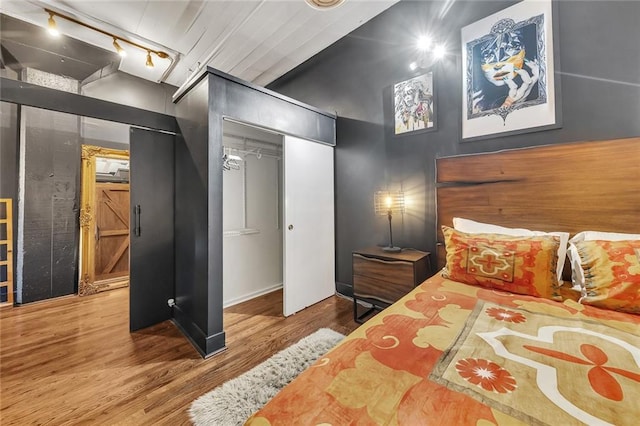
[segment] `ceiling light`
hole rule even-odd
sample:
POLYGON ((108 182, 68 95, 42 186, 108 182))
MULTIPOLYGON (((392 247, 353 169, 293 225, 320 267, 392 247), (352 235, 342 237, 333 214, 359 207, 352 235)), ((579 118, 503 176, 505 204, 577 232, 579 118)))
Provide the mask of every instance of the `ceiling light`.
POLYGON ((417 43, 417 47, 418 49, 423 51, 427 51, 431 48, 432 42, 432 41, 431 37, 425 35, 418 37, 417 43))
POLYGON ((327 10, 332 9, 342 4, 345 0, 306 0, 306 3, 313 8, 317 10, 327 10))
POLYGON ((52 35, 59 35, 54 17, 58 17, 107 36, 113 39, 113 45, 117 53, 122 57, 126 56, 126 52, 122 47, 119 42, 123 42, 147 52, 146 61, 145 65, 149 68, 153 68, 154 64, 152 60, 151 53, 155 54, 162 59, 169 59, 172 64, 168 67, 171 68, 174 60, 168 53, 152 49, 130 40, 126 39, 114 34, 78 20, 77 19, 46 8, 44 9, 49 15, 48 23, 49 31, 52 35))
POLYGON ((153 68, 154 66, 151 55, 151 52, 148 52, 147 55, 146 60, 146 64, 145 64, 147 68, 153 68))
POLYGON ((57 25, 55 21, 54 16, 51 12, 48 21, 48 30, 49 34, 55 37, 59 36, 61 34, 60 33, 57 28, 57 25))
POLYGON ((445 46, 443 45, 436 45, 433 50, 433 57, 436 59, 441 59, 445 56, 446 52, 445 46))
POLYGON ((409 64, 409 69, 412 71, 416 70, 418 66, 416 62, 413 62, 409 64))
POLYGON ((117 53, 122 57, 126 57, 127 53, 126 52, 119 44, 116 38, 114 38, 113 45, 117 53))

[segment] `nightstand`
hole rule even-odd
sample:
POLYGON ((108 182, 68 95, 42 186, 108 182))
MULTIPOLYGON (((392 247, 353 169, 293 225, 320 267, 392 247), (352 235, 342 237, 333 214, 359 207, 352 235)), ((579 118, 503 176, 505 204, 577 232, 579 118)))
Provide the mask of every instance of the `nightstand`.
POLYGON ((364 318, 376 310, 380 311, 401 298, 407 293, 428 278, 431 272, 430 253, 409 249, 404 249, 399 253, 384 252, 381 247, 372 247, 354 251, 352 255, 353 277, 354 321, 362 323, 364 318), (358 300, 369 303, 373 306, 362 314, 358 315, 358 300))

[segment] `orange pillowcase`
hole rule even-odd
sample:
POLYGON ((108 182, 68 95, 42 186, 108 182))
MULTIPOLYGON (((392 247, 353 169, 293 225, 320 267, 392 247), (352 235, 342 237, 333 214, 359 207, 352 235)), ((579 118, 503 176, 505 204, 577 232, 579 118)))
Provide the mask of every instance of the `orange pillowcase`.
POLYGON ((454 281, 517 293, 552 299, 558 298, 557 289, 557 256, 560 239, 555 236, 510 236, 498 234, 468 234, 443 226, 444 239, 446 248, 446 265, 442 275, 454 281))
POLYGON ((586 295, 580 299, 581 303, 619 311, 640 314, 640 241, 636 240, 616 241, 606 241, 596 240, 575 242, 580 257, 580 261, 585 277, 585 287, 586 295))

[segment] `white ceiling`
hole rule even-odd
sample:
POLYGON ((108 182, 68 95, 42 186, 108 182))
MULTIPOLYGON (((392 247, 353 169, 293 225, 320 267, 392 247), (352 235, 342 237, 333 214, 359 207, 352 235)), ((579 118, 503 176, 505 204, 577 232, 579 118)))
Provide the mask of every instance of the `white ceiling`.
MULTIPOLYGON (((338 7, 328 10, 317 10, 309 6, 304 0, 135 0, 1 0, 0 7, 2 13, 46 28, 48 15, 43 9, 45 7, 153 49, 167 52, 174 61, 153 56, 154 68, 150 70, 145 67, 146 52, 121 42, 128 54, 119 64, 119 70, 148 80, 180 86, 208 65, 239 78, 261 86, 266 85, 311 57, 388 8, 399 0, 346 0, 338 7)), ((113 39, 57 17, 56 21, 61 33, 113 52, 113 39)))

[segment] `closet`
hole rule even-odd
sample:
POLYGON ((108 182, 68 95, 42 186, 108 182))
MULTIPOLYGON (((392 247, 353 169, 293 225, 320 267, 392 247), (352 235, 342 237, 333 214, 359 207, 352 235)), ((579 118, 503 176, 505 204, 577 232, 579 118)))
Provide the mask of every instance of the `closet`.
POLYGON ((174 96, 176 119, 179 130, 175 145, 175 209, 175 296, 170 302, 175 322, 205 358, 224 349, 226 341, 223 320, 223 307, 277 287, 282 281, 283 295, 283 315, 288 316, 335 293, 334 198, 333 148, 335 144, 335 115, 208 67, 202 74, 192 77, 174 96), (261 136, 244 144, 243 135, 233 140, 225 135, 231 122, 281 135, 280 156, 277 146, 262 146, 261 136), (263 198, 268 212, 253 216, 251 175, 277 159, 265 156, 266 152, 280 158, 280 184, 275 169, 263 170, 269 177, 259 182, 266 187, 254 191, 263 198), (272 232, 281 235, 281 241, 267 239, 248 248, 232 248, 261 238, 272 232), (282 260, 250 256, 267 255, 282 255, 282 260), (240 184, 247 177, 245 199, 240 184), (269 265, 269 269, 259 270, 257 261, 269 265), (258 152, 251 153, 255 145, 261 146, 261 159, 258 152), (258 219, 272 223, 269 227, 257 223, 258 219), (243 253, 234 257, 233 251, 243 253))
POLYGON ((277 134, 225 120, 223 124, 223 268, 223 306, 227 307, 273 291, 282 288, 283 274, 282 190, 282 136, 277 134))
POLYGON ((223 120, 223 305, 227 307, 283 287, 283 315, 288 316, 333 294, 335 290, 334 261, 333 147, 317 142, 280 134, 229 120, 223 120))

